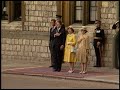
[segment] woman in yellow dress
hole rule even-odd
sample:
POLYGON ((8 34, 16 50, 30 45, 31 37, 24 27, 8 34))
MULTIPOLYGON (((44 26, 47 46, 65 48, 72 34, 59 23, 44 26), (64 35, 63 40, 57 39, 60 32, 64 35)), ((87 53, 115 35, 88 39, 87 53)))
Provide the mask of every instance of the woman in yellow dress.
POLYGON ((74 69, 74 64, 76 61, 76 53, 74 52, 74 48, 76 44, 76 37, 74 33, 74 29, 70 26, 68 28, 68 34, 66 38, 65 48, 64 55, 64 62, 68 62, 69 64, 69 66, 70 68, 68 72, 71 73, 73 73, 74 69))
POLYGON ((82 74, 86 73, 87 65, 88 60, 89 48, 89 36, 86 34, 87 32, 86 28, 82 28, 81 31, 81 36, 80 34, 77 41, 78 47, 77 54, 77 58, 81 65, 81 72, 79 73, 84 73, 82 74))

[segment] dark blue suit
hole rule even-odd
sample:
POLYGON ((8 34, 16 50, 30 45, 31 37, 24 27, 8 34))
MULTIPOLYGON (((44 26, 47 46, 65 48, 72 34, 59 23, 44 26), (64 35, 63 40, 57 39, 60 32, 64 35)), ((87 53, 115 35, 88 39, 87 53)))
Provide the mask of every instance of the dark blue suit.
POLYGON ((56 28, 53 33, 54 35, 56 32, 60 33, 60 35, 55 37, 54 37, 52 46, 53 50, 54 66, 53 68, 55 69, 53 70, 60 71, 61 71, 61 67, 63 60, 63 55, 64 49, 61 50, 60 47, 62 45, 66 46, 65 45, 65 41, 66 37, 65 28, 61 27, 59 30, 56 28))
POLYGON ((54 61, 53 56, 53 50, 52 43, 53 45, 54 33, 55 27, 56 26, 52 27, 51 26, 50 31, 49 44, 49 48, 51 55, 51 66, 54 66, 54 62, 53 59, 54 61))

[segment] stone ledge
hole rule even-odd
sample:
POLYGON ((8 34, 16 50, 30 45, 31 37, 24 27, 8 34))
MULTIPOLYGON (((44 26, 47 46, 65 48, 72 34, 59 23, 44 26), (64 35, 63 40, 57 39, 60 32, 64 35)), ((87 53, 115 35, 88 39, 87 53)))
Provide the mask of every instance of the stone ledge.
POLYGON ((31 31, 17 31, 5 30, 1 30, 1 38, 9 38, 22 39, 39 39, 48 40, 49 38, 49 32, 45 32, 31 31))

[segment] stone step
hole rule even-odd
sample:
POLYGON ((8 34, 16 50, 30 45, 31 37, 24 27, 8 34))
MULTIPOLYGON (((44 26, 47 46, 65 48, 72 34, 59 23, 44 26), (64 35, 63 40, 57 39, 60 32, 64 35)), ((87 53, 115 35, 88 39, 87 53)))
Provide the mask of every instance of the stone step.
POLYGON ((21 21, 10 22, 10 23, 7 21, 2 21, 1 24, 1 29, 4 30, 16 30, 14 31, 18 30, 22 30, 22 25, 21 21))

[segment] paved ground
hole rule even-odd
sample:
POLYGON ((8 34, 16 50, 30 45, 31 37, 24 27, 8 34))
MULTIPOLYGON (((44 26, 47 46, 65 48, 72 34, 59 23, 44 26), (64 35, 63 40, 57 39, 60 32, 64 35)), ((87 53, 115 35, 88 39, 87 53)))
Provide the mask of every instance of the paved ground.
POLYGON ((54 78, 52 77, 56 78, 65 79, 80 80, 87 80, 101 82, 99 81, 103 82, 107 82, 107 83, 109 82, 118 84, 119 83, 118 79, 119 81, 118 77, 119 79, 118 75, 114 74, 110 72, 107 72, 103 71, 105 72, 101 71, 103 72, 93 71, 88 71, 88 73, 84 74, 79 74, 79 70, 75 69, 74 73, 70 73, 66 72, 68 71, 68 68, 65 68, 60 71, 62 72, 53 72, 52 68, 44 67, 40 67, 41 66, 37 67, 29 67, 17 68, 7 69, 3 71, 3 73, 12 74, 27 75, 37 76, 46 77, 50 77, 54 78))
MULTIPOLYGON (((49 67, 50 66, 50 62, 48 61, 46 61, 38 63, 34 63, 24 62, 24 63, 20 61, 15 60, 17 61, 10 60, 8 61, 3 62, 2 60, 2 70, 13 68, 17 68, 30 67, 49 67)), ((105 67, 98 68, 92 67, 88 67, 88 71, 92 71, 105 72, 105 71, 110 72, 116 74, 120 75, 119 74, 119 70, 117 69, 105 67)), ((68 68, 69 67, 67 63, 63 63, 62 68, 68 68)), ((79 69, 79 65, 74 66, 78 69, 79 69)))
POLYGON ((41 77, 32 76, 16 75, 6 74, 2 74, 2 81, 1 85, 2 89, 119 89, 119 85, 115 84, 104 83, 100 82, 94 82, 84 81, 72 80, 60 79, 41 77))
MULTIPOLYGON (((118 86, 119 82, 119 70, 117 69, 112 68, 100 67, 102 68, 89 67, 88 70, 89 72, 93 72, 90 74, 90 73, 87 75, 85 76, 88 76, 81 79, 80 77, 80 81, 88 81, 101 82, 101 83, 103 82, 111 84, 117 84, 118 86), (97 73, 93 73, 94 72, 98 72, 97 73)), ((2 71, 10 69, 20 68, 35 67, 35 68, 38 67, 44 67, 48 69, 49 64, 50 62, 48 61, 42 62, 38 64, 34 63, 27 63, 27 62, 25 63, 12 61, 8 61, 3 63, 2 61, 2 71)), ((50 72, 46 73, 48 74, 42 73, 42 75, 36 75, 39 76, 48 76, 52 73, 53 74, 51 75, 57 76, 54 74, 52 72, 48 73, 50 72)), ((64 63, 63 66, 63 72, 65 68, 67 72, 68 64, 64 63)), ((79 72, 79 66, 78 68, 77 66, 76 70, 78 70, 78 71, 75 72, 79 72)), ((76 74, 74 74, 72 79, 74 79, 74 75, 76 74)), ((78 77, 79 77, 78 75, 80 74, 75 75, 78 77)), ((30 72, 28 73, 30 76, 30 72)), ((70 79, 72 78, 68 78, 66 79, 70 79)), ((36 73, 31 73, 34 74, 36 73)), ((33 70, 29 70, 31 71, 33 70)), ((25 71, 24 73, 26 73, 25 71)))

